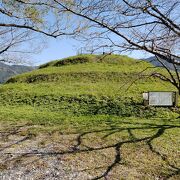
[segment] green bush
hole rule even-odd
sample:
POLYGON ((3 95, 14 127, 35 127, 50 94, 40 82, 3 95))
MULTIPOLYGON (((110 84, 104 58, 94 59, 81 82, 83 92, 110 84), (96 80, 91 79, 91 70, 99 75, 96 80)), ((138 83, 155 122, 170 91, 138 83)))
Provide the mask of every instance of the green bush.
POLYGON ((145 107, 142 105, 137 103, 131 98, 123 98, 119 97, 115 98, 104 96, 98 97, 91 95, 68 96, 60 96, 60 97, 44 95, 46 96, 20 96, 22 95, 15 93, 17 94, 8 94, 3 96, 3 95, 0 96, 0 100, 1 104, 8 105, 28 105, 39 108, 47 108, 51 110, 52 111, 59 111, 66 112, 78 115, 97 115, 99 114, 104 115, 102 114, 111 115, 117 115, 123 117, 128 117, 132 116, 141 117, 152 117, 157 115, 158 114, 158 110, 157 108, 149 107, 145 107))
POLYGON ((74 59, 69 58, 69 59, 62 60, 55 63, 54 66, 59 66, 68 65, 72 64, 85 63, 89 62, 89 58, 87 57, 78 57, 74 59))
POLYGON ((44 64, 40 66, 39 65, 39 69, 46 68, 50 66, 54 66, 57 67, 67 65, 77 64, 90 62, 94 61, 98 61, 98 56, 89 54, 85 55, 82 55, 74 56, 59 60, 57 60, 44 64))

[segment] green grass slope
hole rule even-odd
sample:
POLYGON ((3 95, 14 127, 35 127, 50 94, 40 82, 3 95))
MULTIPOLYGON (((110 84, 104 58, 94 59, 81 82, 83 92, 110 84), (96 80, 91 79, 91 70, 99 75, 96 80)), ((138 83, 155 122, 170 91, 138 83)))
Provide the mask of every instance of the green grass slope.
MULTIPOLYGON (((48 108, 52 111, 60 111, 66 113, 81 114, 85 115, 104 114, 123 116, 154 116, 156 112, 155 108, 147 108, 142 106, 142 92, 152 90, 150 91, 165 90, 175 90, 175 88, 170 84, 148 76, 155 70, 152 65, 146 62, 133 59, 126 56, 112 55, 80 55, 78 56, 70 57, 65 59, 53 61, 43 65, 37 70, 10 78, 0 89, 0 101, 2 105, 9 105, 22 106, 26 105, 36 107, 48 108)), ((158 69, 162 72, 164 70, 158 69)))
MULTIPOLYGON (((176 90, 171 85, 148 76, 155 70, 152 65, 143 61, 138 61, 125 56, 113 55, 100 56, 92 55, 81 55, 51 62, 43 65, 38 69, 31 72, 16 76, 8 80, 6 84, 0 86, 0 150, 3 154, 0 157, 0 175, 6 179, 17 178, 26 179, 41 179, 52 178, 62 179, 61 173, 63 172, 63 178, 72 179, 71 175, 75 172, 73 179, 119 179, 120 176, 123 179, 180 179, 179 142, 180 131, 178 110, 174 111, 164 108, 143 107, 142 102, 142 92, 150 90, 176 90)), ((167 73, 160 69, 159 69, 163 73, 167 73)))

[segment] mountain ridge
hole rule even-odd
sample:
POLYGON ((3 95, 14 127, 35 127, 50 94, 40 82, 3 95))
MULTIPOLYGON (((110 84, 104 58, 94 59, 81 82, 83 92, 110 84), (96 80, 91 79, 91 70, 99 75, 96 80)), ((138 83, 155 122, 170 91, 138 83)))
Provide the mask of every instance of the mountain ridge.
MULTIPOLYGON (((159 62, 155 56, 151 56, 151 57, 144 59, 143 60, 148 62, 157 67, 163 67, 161 63, 159 62)), ((174 70, 173 64, 170 63, 164 60, 162 60, 164 64, 165 64, 168 69, 173 70, 174 70)), ((177 67, 177 68, 180 73, 180 67, 177 67)))
POLYGON ((0 84, 5 82, 6 81, 11 77, 19 74, 31 71, 35 69, 36 67, 31 66, 19 65, 9 65, 2 62, 0 62, 0 84))

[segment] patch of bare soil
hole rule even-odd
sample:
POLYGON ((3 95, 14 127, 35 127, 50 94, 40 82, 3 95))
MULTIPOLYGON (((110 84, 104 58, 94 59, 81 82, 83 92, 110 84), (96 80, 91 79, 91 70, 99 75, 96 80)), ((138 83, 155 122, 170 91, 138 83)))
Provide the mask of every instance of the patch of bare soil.
POLYGON ((108 180, 125 179, 165 179, 170 178, 175 179, 179 179, 179 169, 169 165, 169 175, 163 177, 162 172, 166 170, 167 162, 159 155, 152 151, 155 149, 149 145, 154 137, 148 137, 136 139, 123 139, 119 142, 106 142, 105 138, 111 134, 100 134, 99 137, 95 137, 97 132, 90 132, 79 134, 63 134, 57 131, 49 133, 32 134, 29 130, 33 126, 29 125, 25 125, 19 126, 15 125, 10 127, 12 128, 1 127, 0 134, 0 179, 3 180, 42 180, 40 179, 47 180, 75 180, 104 179, 108 180))
POLYGON ((74 141, 75 135, 61 135, 56 133, 52 134, 41 134, 37 136, 28 133, 28 127, 21 126, 19 127, 16 126, 8 131, 7 129, 0 132, 0 179, 5 180, 11 180, 22 179, 22 180, 37 179, 86 179, 90 178, 90 175, 84 171, 78 171, 74 165, 76 164, 73 158, 69 160, 73 163, 67 163, 68 159, 65 154, 69 151, 71 152, 71 148, 70 144, 74 141))

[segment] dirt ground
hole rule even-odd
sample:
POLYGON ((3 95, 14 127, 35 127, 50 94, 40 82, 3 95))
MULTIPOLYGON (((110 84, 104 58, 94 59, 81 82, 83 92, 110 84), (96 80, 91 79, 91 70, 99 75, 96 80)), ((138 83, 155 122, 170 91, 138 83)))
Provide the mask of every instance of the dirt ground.
MULTIPOLYGON (((107 180, 130 179, 154 179, 158 180, 169 179, 179 179, 179 169, 169 163, 168 167, 166 157, 163 157, 160 153, 159 155, 148 148, 144 141, 148 140, 146 137, 132 141, 131 141, 122 136, 123 141, 119 143, 110 143, 115 140, 113 139, 106 143, 106 137, 101 133, 98 137, 96 132, 77 134, 63 134, 58 131, 34 134, 29 131, 32 127, 31 125, 12 125, 8 129, 5 125, 1 125, 0 138, 0 180, 57 180, 74 180, 103 179, 107 180), (170 175, 163 176, 163 172, 170 175)), ((33 126, 33 128, 39 128, 34 126, 33 126)))

